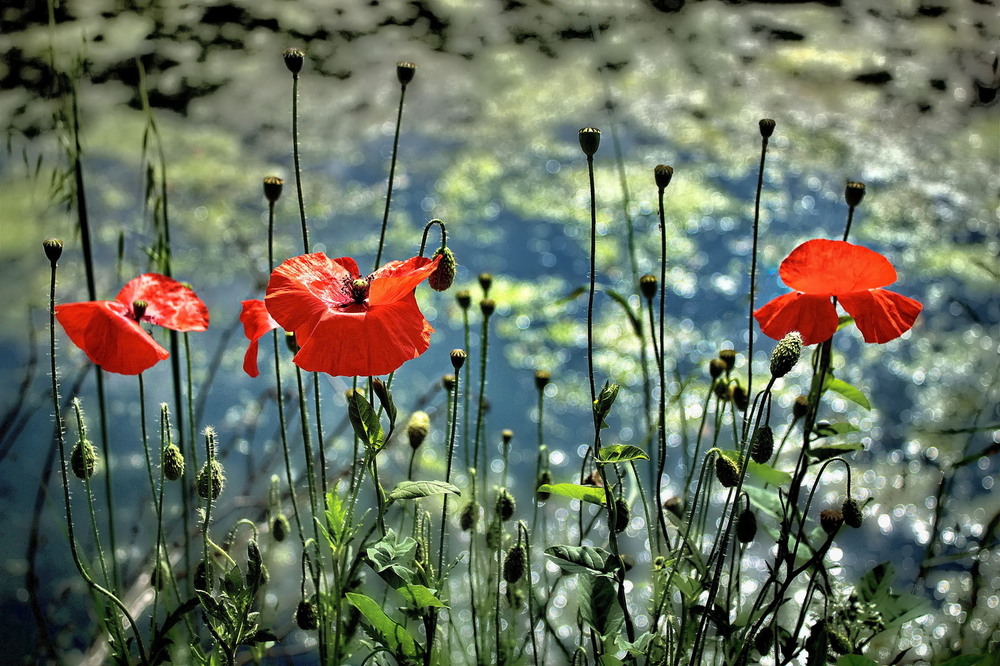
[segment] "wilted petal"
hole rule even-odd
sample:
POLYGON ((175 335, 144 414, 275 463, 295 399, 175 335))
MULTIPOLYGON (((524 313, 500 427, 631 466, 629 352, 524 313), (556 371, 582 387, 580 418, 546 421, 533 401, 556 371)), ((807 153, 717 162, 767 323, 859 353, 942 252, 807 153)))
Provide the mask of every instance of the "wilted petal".
POLYGON ((278 325, 269 314, 262 299, 242 301, 242 308, 240 316, 240 320, 243 325, 245 335, 249 341, 249 345, 244 357, 243 369, 251 377, 257 377, 259 373, 257 358, 258 354, 259 339, 268 332, 278 327, 278 325))
POLYGON ((792 331, 797 331, 802 335, 803 344, 809 345, 825 341, 835 333, 838 323, 838 316, 830 297, 796 293, 791 293, 777 297, 757 310, 754 315, 766 335, 774 339, 779 340, 792 331))
POLYGON ((154 273, 146 273, 128 282, 116 296, 116 300, 130 309, 135 301, 144 301, 148 304, 141 320, 180 332, 205 331, 210 323, 207 307, 195 294, 192 289, 169 277, 154 273))
POLYGON ((873 343, 884 343, 897 338, 912 327, 923 306, 917 301, 885 289, 876 289, 841 295, 839 301, 847 312, 853 317, 866 342, 873 343))
POLYGON ((893 283, 897 278, 896 271, 884 256, 867 248, 842 241, 815 239, 798 245, 780 265, 779 274, 784 284, 794 290, 808 294, 837 296, 882 287, 893 283))
POLYGON ((109 372, 130 375, 138 374, 169 357, 169 353, 154 340, 131 316, 131 307, 117 301, 93 301, 59 305, 55 309, 55 315, 71 340, 86 353, 90 360, 109 372))

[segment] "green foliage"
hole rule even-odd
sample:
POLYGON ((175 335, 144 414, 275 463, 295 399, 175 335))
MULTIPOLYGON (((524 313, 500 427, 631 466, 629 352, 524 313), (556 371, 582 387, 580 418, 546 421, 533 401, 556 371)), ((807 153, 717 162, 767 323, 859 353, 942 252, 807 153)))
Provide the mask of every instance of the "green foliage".
POLYGON ((547 556, 564 571, 571 574, 580 573, 602 575, 611 575, 614 570, 611 553, 599 547, 558 545, 547 548, 544 552, 547 556))
POLYGON ((871 406, 870 402, 861 390, 842 380, 834 378, 833 373, 827 373, 823 386, 824 391, 830 390, 837 393, 846 399, 852 401, 866 410, 870 410, 871 406))
POLYGON ((371 638, 387 649, 400 661, 404 663, 411 663, 423 653, 416 641, 404 627, 387 616, 378 602, 362 594, 347 592, 345 596, 350 604, 354 606, 362 615, 367 629, 371 638))
POLYGON ((905 622, 917 619, 931 611, 930 602, 924 598, 909 594, 898 594, 891 591, 891 583, 895 576, 894 568, 891 563, 885 562, 876 566, 858 581, 855 592, 861 602, 869 604, 879 612, 881 621, 881 628, 886 631, 897 628, 905 622))
POLYGON ((578 576, 579 602, 579 608, 582 620, 603 638, 610 637, 620 633, 623 622, 623 615, 616 597, 617 584, 612 578, 584 573, 578 576))
POLYGON ((379 417, 368 401, 361 392, 354 390, 348 398, 348 415, 355 433, 360 440, 368 447, 376 451, 382 448, 385 440, 383 431, 379 417))
POLYGON ((606 495, 604 489, 599 487, 567 483, 559 483, 557 484, 543 484, 538 487, 538 492, 549 493, 573 499, 584 501, 604 506, 606 499, 606 495))
POLYGON ((649 456, 641 449, 635 446, 619 444, 612 444, 614 445, 602 446, 597 457, 597 462, 602 463, 622 463, 637 460, 649 460, 649 456))
POLYGON ((414 582, 414 573, 410 566, 418 543, 412 538, 408 536, 400 541, 394 531, 389 529, 384 537, 367 548, 365 560, 370 567, 393 588, 403 587, 414 582))
POLYGON ((594 402, 593 408, 595 423, 598 423, 602 429, 609 428, 605 420, 618 396, 620 389, 618 384, 606 381, 594 402))
POLYGON ((457 487, 452 484, 441 481, 401 481, 388 496, 389 501, 417 499, 430 496, 448 493, 458 495, 462 495, 457 487))
MULTIPOLYGON (((766 464, 757 463, 752 460, 748 460, 748 473, 763 482, 771 485, 778 486, 786 484, 790 482, 792 478, 791 474, 779 470, 766 464)), ((736 450, 725 450, 721 452, 731 460, 735 461, 740 459, 736 450)))

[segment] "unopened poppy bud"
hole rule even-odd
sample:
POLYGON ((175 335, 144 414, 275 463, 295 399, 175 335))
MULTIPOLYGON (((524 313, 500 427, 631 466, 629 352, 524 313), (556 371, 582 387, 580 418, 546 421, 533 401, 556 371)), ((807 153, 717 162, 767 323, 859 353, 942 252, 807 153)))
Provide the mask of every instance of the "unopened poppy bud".
POLYGON ((484 272, 479 274, 478 279, 479 284, 483 292, 485 298, 488 295, 493 282, 493 275, 489 273, 484 272))
POLYGON ((429 433, 430 423, 430 417, 425 411, 415 411, 410 417, 406 427, 406 431, 410 446, 415 450, 421 445, 429 433))
POLYGON ((456 382, 456 376, 452 374, 447 374, 442 377, 441 382, 442 388, 449 392, 453 390, 455 386, 456 382))
POLYGON ((64 243, 59 239, 47 239, 42 242, 44 252, 49 261, 51 266, 55 266, 62 254, 64 243))
POLYGON ((225 478, 223 466, 218 460, 212 460, 210 465, 207 461, 202 467, 198 474, 196 481, 196 487, 197 493, 202 499, 211 500, 217 499, 223 490, 225 483, 225 478))
POLYGON ((401 85, 405 86, 413 80, 416 68, 416 64, 406 61, 401 61, 396 64, 396 68, 397 78, 401 85))
POLYGON ((714 388, 714 392, 718 399, 722 401, 729 401, 732 396, 732 387, 726 382, 718 382, 714 388))
POLYGON ((674 170, 671 166, 661 164, 654 167, 654 179, 658 190, 665 190, 671 181, 674 170))
POLYGON ((770 371, 773 378, 780 378, 784 376, 793 368, 800 358, 802 349, 802 338, 798 331, 792 331, 784 336, 778 343, 772 353, 770 361, 770 371))
POLYGON ((551 373, 547 371, 543 370, 538 370, 535 374, 535 383, 537 390, 542 391, 550 383, 551 379, 551 373))
POLYGON ((579 139, 581 148, 588 157, 592 157, 596 153, 599 148, 600 143, 601 133, 598 128, 590 127, 586 127, 579 130, 579 139))
POLYGON ((267 583, 269 579, 269 574, 267 568, 264 564, 259 547, 255 539, 250 539, 247 546, 247 565, 246 582, 248 587, 252 589, 258 589, 267 583))
POLYGON ((183 475, 185 467, 185 459, 179 447, 175 443, 171 442, 163 450, 163 455, 162 465, 164 476, 171 481, 176 481, 183 475))
POLYGON ((841 509, 844 521, 849 526, 856 529, 861 527, 863 522, 863 516, 862 511, 857 501, 852 498, 849 498, 844 501, 841 509))
MULTIPOLYGON (((551 472, 548 470, 543 470, 538 476, 536 488, 544 485, 548 485, 552 483, 553 479, 551 472)), ((552 493, 539 491, 536 492, 536 498, 540 501, 545 501, 549 499, 552 493)))
POLYGON ((471 293, 467 290, 462 290, 457 292, 455 296, 458 304, 463 310, 468 310, 471 304, 471 293))
POLYGON ((843 655, 854 652, 854 647, 848 638, 842 633, 832 629, 828 629, 827 634, 828 644, 830 648, 834 653, 843 655))
POLYGON ((716 458, 716 476, 722 486, 727 488, 734 487, 739 483, 739 470, 736 463, 726 455, 719 454, 716 458))
POLYGON ((456 371, 460 370, 464 364, 467 358, 467 352, 462 349, 455 349, 450 352, 451 363, 456 371))
POLYGON ((157 590, 163 590, 166 586, 170 579, 169 569, 165 560, 166 559, 160 559, 155 565, 150 575, 150 585, 157 590))
POLYGON ((793 414, 793 418, 798 419, 804 418, 808 414, 809 408, 809 400, 807 395, 800 395, 795 400, 792 407, 793 414))
POLYGON ((761 136, 766 139, 770 138, 773 134, 776 124, 773 119, 766 118, 759 121, 759 127, 761 136))
POLYGON ((452 251, 446 247, 441 247, 435 252, 434 257, 440 256, 441 258, 436 269, 428 278, 428 283, 435 291, 444 291, 450 288, 454 281, 457 262, 452 251))
POLYGON ((719 358, 712 358, 709 363, 709 374, 712 379, 716 379, 721 376, 726 369, 726 362, 719 358))
POLYGON ((482 313, 485 318, 489 318, 495 311, 496 305, 494 299, 484 298, 480 303, 480 309, 482 313))
POLYGON ((294 332, 288 331, 285 334, 285 339, 287 348, 294 354, 297 354, 299 350, 299 346, 297 343, 294 332))
POLYGON ((683 499, 678 496, 673 496, 664 501, 662 508, 679 518, 683 518, 684 506, 683 499))
POLYGON ((820 523, 823 530, 829 535, 834 535, 840 528, 844 521, 844 516, 840 510, 832 509, 827 509, 820 512, 820 523))
POLYGON ((148 302, 143 300, 137 300, 132 303, 133 311, 133 318, 137 321, 141 321, 148 307, 148 302))
POLYGON ((503 535, 502 527, 499 521, 491 521, 486 530, 485 537, 487 548, 491 551, 495 551, 500 543, 503 535))
POLYGON ((271 522, 271 533, 276 542, 280 542, 284 541, 290 530, 290 526, 288 518, 282 513, 278 513, 271 522))
POLYGON ((725 363, 725 367, 727 372, 732 370, 735 366, 737 355, 734 349, 724 349, 719 352, 718 357, 721 360, 725 363))
POLYGON ((863 200, 865 193, 865 186, 863 182, 850 181, 846 183, 845 194, 845 201, 851 208, 858 206, 863 200))
POLYGON ((766 464, 770 459, 774 450, 774 439, 773 432, 770 426, 764 425, 757 429, 752 436, 750 448, 750 456, 753 461, 760 464, 766 464))
POLYGON ((514 499, 506 489, 501 489, 497 496, 495 509, 496 513, 502 522, 505 522, 512 517, 516 506, 514 499))
POLYGON ((639 288, 643 297, 650 301, 657 295, 658 281, 655 275, 647 274, 640 277, 639 282, 639 288))
POLYGON ((737 383, 732 389, 732 399, 735 406, 741 411, 745 411, 749 406, 749 396, 746 391, 746 390, 742 385, 737 383))
POLYGON ((290 48, 283 51, 282 56, 286 67, 293 75, 297 75, 302 69, 305 55, 303 51, 297 48, 290 48))
POLYGON ((459 523, 462 531, 470 531, 475 525, 478 512, 478 505, 473 501, 471 501, 465 505, 460 515, 459 523))
POLYGON ((263 179, 263 189, 265 197, 270 203, 276 203, 281 196, 284 182, 281 178, 274 176, 268 176, 263 179))
POLYGON ((314 603, 308 600, 302 599, 298 605, 295 614, 295 620, 298 627, 305 631, 315 630, 318 626, 317 611, 314 603))
POLYGON ((757 531, 757 521, 755 516, 749 507, 743 510, 738 517, 735 530, 737 539, 739 542, 744 544, 752 542, 755 538, 757 531))
POLYGON ((615 499, 615 524, 614 528, 616 533, 620 533, 624 531, 628 525, 630 518, 630 507, 627 501, 624 498, 620 497, 615 499))
POLYGON ((75 476, 82 480, 88 479, 92 477, 96 469, 97 453, 96 448, 87 440, 83 440, 78 442, 71 452, 71 467, 75 476))
POLYGON ((526 552, 524 546, 519 543, 510 548, 506 553, 503 565, 503 578, 509 584, 517 583, 524 575, 526 567, 526 552))
POLYGON ((392 403, 391 393, 385 383, 380 378, 373 378, 371 382, 372 391, 383 406, 388 405, 392 403))

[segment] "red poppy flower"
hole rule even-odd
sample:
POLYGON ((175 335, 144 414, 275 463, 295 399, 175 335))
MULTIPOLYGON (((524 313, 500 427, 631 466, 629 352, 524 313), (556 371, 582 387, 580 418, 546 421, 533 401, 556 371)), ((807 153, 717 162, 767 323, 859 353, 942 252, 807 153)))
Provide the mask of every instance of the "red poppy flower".
POLYGON ((833 301, 834 297, 853 318, 866 342, 885 343, 898 337, 911 328, 923 306, 917 301, 881 288, 894 282, 897 277, 896 271, 885 257, 869 249, 842 241, 818 239, 808 241, 797 247, 780 265, 779 273, 783 283, 797 291, 776 298, 757 310, 754 315, 766 335, 779 340, 790 331, 799 331, 806 345, 822 342, 832 337, 838 325, 838 315, 833 301))
POLYGON ((86 353, 90 360, 109 372, 132 375, 138 374, 169 357, 169 353, 152 338, 140 325, 140 321, 177 331, 205 331, 209 323, 207 308, 191 289, 168 277, 153 273, 147 273, 129 281, 112 301, 94 301, 56 305, 54 314, 71 340, 86 353))
POLYGON ((323 252, 290 258, 272 272, 265 299, 266 308, 275 321, 286 330, 294 332, 299 349, 293 360, 303 370, 324 372, 336 376, 370 376, 387 374, 426 351, 433 330, 418 308, 414 294, 416 286, 431 275, 441 260, 418 257, 388 263, 366 277, 360 274, 356 262, 350 258, 329 259, 323 252))
POLYGON ((251 377, 257 377, 259 372, 257 359, 259 340, 263 335, 279 326, 269 314, 262 299, 243 301, 240 319, 244 328, 244 332, 250 343, 244 357, 243 369, 251 377))

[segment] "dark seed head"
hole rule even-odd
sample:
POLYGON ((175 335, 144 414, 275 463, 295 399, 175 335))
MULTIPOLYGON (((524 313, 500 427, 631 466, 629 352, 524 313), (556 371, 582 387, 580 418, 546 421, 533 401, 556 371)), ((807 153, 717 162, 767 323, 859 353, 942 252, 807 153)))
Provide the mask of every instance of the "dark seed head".
POLYGON ((454 254, 449 248, 441 247, 435 252, 434 257, 441 257, 437 267, 428 279, 428 283, 435 291, 444 291, 450 288, 454 281, 457 263, 454 254))
POLYGON ((776 124, 774 120, 766 118, 759 121, 759 127, 762 138, 769 139, 773 134, 776 124))
POLYGON ((865 194, 865 186, 863 182, 850 181, 846 183, 845 194, 845 200, 850 207, 857 207, 862 201, 865 194))
POLYGON ((468 356, 466 351, 462 349, 453 349, 450 353, 450 357, 453 368, 457 371, 462 368, 468 356))
POLYGON ((823 530, 830 535, 834 535, 840 528, 844 522, 844 517, 841 511, 836 509, 827 509, 820 512, 820 523, 823 530))
POLYGON ((736 486, 739 481, 739 469, 736 463, 726 455, 719 454, 716 458, 716 475, 719 481, 722 486, 728 488, 736 486))
POLYGON ((287 69, 296 76, 302 69, 305 55, 303 51, 297 48, 290 48, 283 51, 282 56, 287 69))
POLYGON ((639 289, 644 298, 650 301, 656 296, 658 288, 658 280, 655 275, 647 274, 640 277, 639 282, 639 289))
POLYGON ((852 498, 849 498, 844 501, 841 509, 844 521, 849 526, 856 529, 861 527, 863 522, 863 513, 857 501, 852 498))
POLYGON ((600 145, 600 141, 601 133, 599 129, 594 127, 586 127, 579 130, 579 139, 581 148, 588 157, 592 157, 597 151, 600 145))
POLYGON ((402 61, 397 63, 396 68, 397 78, 401 85, 405 86, 413 80, 417 66, 413 62, 402 61))
POLYGON ((674 170, 671 166, 661 164, 654 167, 654 180, 659 191, 665 190, 671 181, 674 170))
POLYGON ((284 182, 281 178, 273 176, 268 176, 263 179, 263 189, 265 197, 270 203, 275 203, 280 198, 282 191, 284 182))
POLYGON ((62 240, 58 239, 48 239, 43 241, 43 250, 50 263, 50 265, 54 267, 61 256, 64 244, 62 240))

